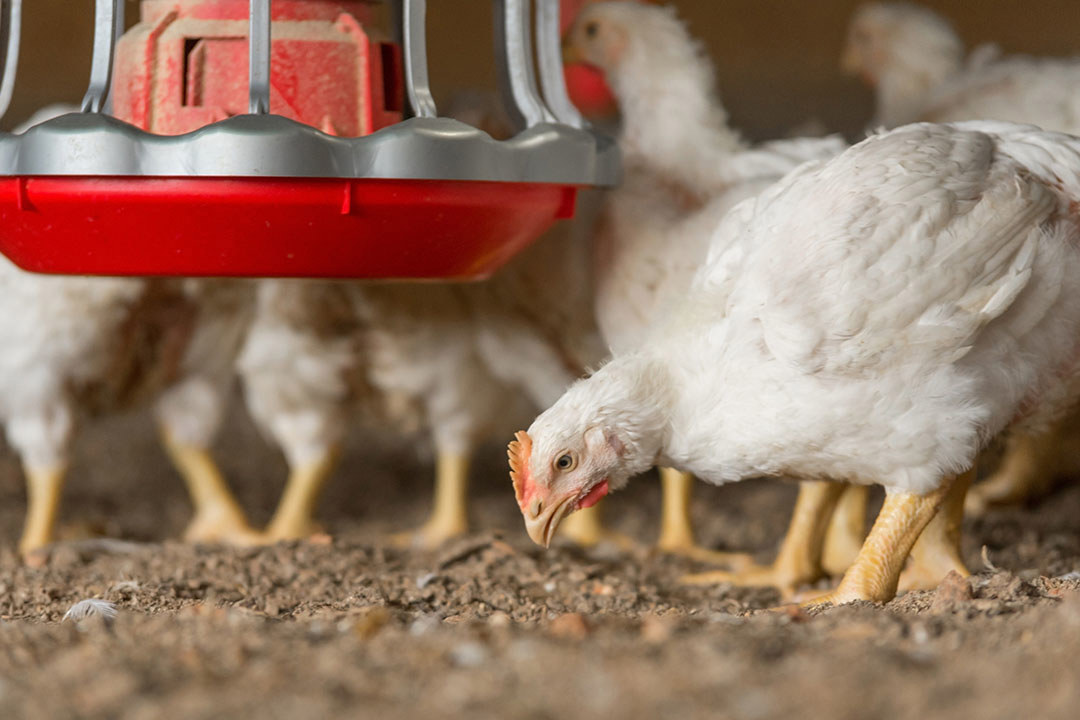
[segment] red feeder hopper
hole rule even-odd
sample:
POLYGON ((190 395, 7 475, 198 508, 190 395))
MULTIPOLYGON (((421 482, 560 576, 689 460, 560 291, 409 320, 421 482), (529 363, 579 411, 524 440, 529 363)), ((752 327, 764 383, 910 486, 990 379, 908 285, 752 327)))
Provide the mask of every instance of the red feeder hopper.
MULTIPOLYGON (((619 168, 611 141, 586 129, 567 97, 559 57, 559 0, 536 0, 537 38, 542 99, 535 86, 528 0, 496 0, 496 21, 503 40, 499 55, 505 91, 522 131, 503 143, 461 122, 437 117, 427 82, 423 0, 403 0, 400 8, 406 53, 371 34, 372 3, 349 0, 201 0, 143 0, 141 21, 118 42, 115 83, 111 83, 114 40, 123 24, 121 0, 97 0, 93 67, 83 112, 48 121, 21 135, 0 135, 0 250, 26 270, 67 274, 479 279, 489 274, 560 218, 572 215, 577 188, 614 183, 619 168), (415 117, 401 122, 402 94, 408 95, 415 117), (101 112, 110 86, 116 117, 101 112)), ((19 0, 0 0, 8 41, 0 100, 9 95, 18 40, 19 0)))

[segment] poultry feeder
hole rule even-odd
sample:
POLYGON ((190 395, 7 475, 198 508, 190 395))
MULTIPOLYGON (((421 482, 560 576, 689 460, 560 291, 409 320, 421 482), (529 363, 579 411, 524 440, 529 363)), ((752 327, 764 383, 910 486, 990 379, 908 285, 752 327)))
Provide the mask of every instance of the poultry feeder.
MULTIPOLYGON (((561 218, 571 217, 579 188, 614 184, 618 175, 618 152, 610 139, 589 129, 568 98, 561 65, 559 0, 508 0, 492 0, 500 86, 519 133, 502 142, 467 124, 437 115, 428 80, 424 0, 390 2, 401 44, 379 39, 369 28, 378 3, 367 0, 142 0, 140 21, 124 36, 123 0, 96 0, 91 78, 81 111, 46 121, 21 134, 0 133, 0 250, 23 269, 44 273, 88 275, 476 279, 490 274, 561 218), (414 116, 401 119, 405 97, 414 116)), ((2 0, 0 114, 10 101, 19 46, 21 0, 2 0)))

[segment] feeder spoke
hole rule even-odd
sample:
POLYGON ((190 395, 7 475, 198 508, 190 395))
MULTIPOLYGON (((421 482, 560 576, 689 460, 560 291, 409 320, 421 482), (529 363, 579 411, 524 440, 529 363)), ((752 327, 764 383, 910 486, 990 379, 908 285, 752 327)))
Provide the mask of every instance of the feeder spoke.
POLYGON ((531 25, 528 0, 494 0, 496 56, 498 61, 501 87, 504 96, 508 96, 511 114, 519 124, 528 127, 547 122, 555 122, 554 117, 544 104, 536 88, 531 36, 531 25))
POLYGON ((89 86, 82 102, 82 112, 100 113, 104 110, 110 89, 115 46, 117 39, 123 30, 123 0, 96 0, 93 52, 89 86))
POLYGON ((21 30, 21 0, 0 0, 0 119, 4 116, 10 105, 17 71, 21 30))
POLYGON ((271 23, 270 0, 250 0, 249 11, 249 114, 266 114, 270 112, 271 23))
POLYGON ((559 122, 579 129, 584 128, 587 124, 570 99, 564 78, 561 49, 560 16, 560 0, 535 0, 536 4, 538 56, 540 81, 545 102, 559 122))
POLYGON ((405 61, 405 79, 408 98, 415 115, 422 118, 437 118, 437 110, 430 88, 426 49, 426 0, 403 0, 403 18, 405 61))

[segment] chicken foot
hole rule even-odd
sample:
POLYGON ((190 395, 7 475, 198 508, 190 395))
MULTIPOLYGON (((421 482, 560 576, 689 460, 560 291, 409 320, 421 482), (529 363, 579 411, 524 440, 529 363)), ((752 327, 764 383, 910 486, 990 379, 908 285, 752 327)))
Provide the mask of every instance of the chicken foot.
POLYGON ((820 481, 804 481, 799 484, 799 493, 788 529, 773 563, 767 566, 753 565, 734 571, 715 571, 684 576, 681 580, 684 584, 701 585, 727 582, 742 586, 777 587, 784 598, 790 598, 799 586, 816 580, 824 575, 821 563, 823 545, 831 516, 846 488, 843 484, 820 481))
POLYGON ((900 577, 898 588, 902 591, 935 589, 952 570, 965 577, 971 574, 962 559, 961 544, 965 502, 965 497, 975 475, 974 469, 957 478, 950 488, 940 509, 917 540, 912 549, 909 562, 900 577))
POLYGON ((327 479, 335 467, 339 454, 337 450, 333 450, 314 462, 291 470, 285 489, 273 516, 266 530, 267 540, 274 541, 306 538, 319 532, 320 528, 314 519, 318 502, 327 479))
POLYGON ((433 549, 450 539, 467 533, 469 528, 467 508, 468 502, 468 476, 470 465, 470 456, 446 452, 439 452, 437 458, 433 510, 428 520, 416 530, 397 534, 391 537, 391 543, 398 546, 425 549, 433 549))
POLYGON ((242 545, 263 543, 263 536, 251 527, 245 515, 213 460, 204 448, 191 446, 174 440, 167 431, 163 435, 163 444, 174 465, 185 481, 194 506, 194 516, 185 532, 185 540, 195 542, 221 542, 242 545))
POLYGON ((839 605, 856 601, 886 602, 895 597, 901 572, 914 544, 941 507, 958 477, 947 477, 938 488, 924 495, 902 492, 888 493, 881 510, 854 563, 847 571, 836 589, 824 595, 805 601, 804 606, 827 604, 839 605))
POLYGON ((23 533, 19 545, 19 552, 24 558, 52 542, 65 476, 66 468, 62 466, 40 468, 26 467, 28 506, 23 533))
POLYGON ((662 486, 661 523, 660 535, 656 547, 661 552, 680 556, 701 562, 739 568, 750 563, 752 558, 749 554, 718 551, 702 547, 695 540, 690 511, 694 477, 690 474, 670 468, 660 468, 659 472, 662 486))

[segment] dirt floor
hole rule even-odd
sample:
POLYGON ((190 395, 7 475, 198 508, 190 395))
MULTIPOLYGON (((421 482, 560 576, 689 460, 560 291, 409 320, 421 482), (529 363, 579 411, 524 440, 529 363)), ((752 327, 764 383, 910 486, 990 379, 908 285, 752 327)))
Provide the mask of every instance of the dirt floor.
MULTIPOLYGON (((716 717, 743 718, 1076 718, 1080 711, 1080 486, 1066 486, 1034 508, 1002 511, 969 525, 968 559, 977 576, 933 593, 912 593, 882 607, 851 606, 807 614, 754 612, 778 600, 770 591, 679 587, 677 577, 694 565, 674 559, 560 547, 544 552, 529 543, 513 503, 498 447, 488 449, 477 473, 475 519, 479 532, 430 554, 395 551, 385 543, 386 534, 421 522, 427 506, 429 466, 404 443, 357 438, 327 496, 322 515, 333 539, 246 550, 186 546, 172 540, 182 531, 190 506, 141 416, 108 421, 84 434, 65 500, 64 529, 75 535, 93 531, 125 542, 76 541, 59 544, 44 567, 24 567, 11 552, 21 524, 24 498, 16 463, 6 451, 0 458, 0 718, 399 718, 716 717), (72 604, 89 597, 112 601, 119 611, 115 620, 60 621, 72 604), (982 568, 982 545, 998 571, 982 568)), ((716 547, 751 549, 769 557, 795 493, 790 485, 760 482, 719 489, 702 487, 696 507, 702 536, 716 547)), ((266 521, 282 482, 283 464, 238 416, 217 453, 255 520, 266 521)), ((608 516, 618 528, 646 540, 655 532, 657 483, 644 477, 607 505, 608 516)))

